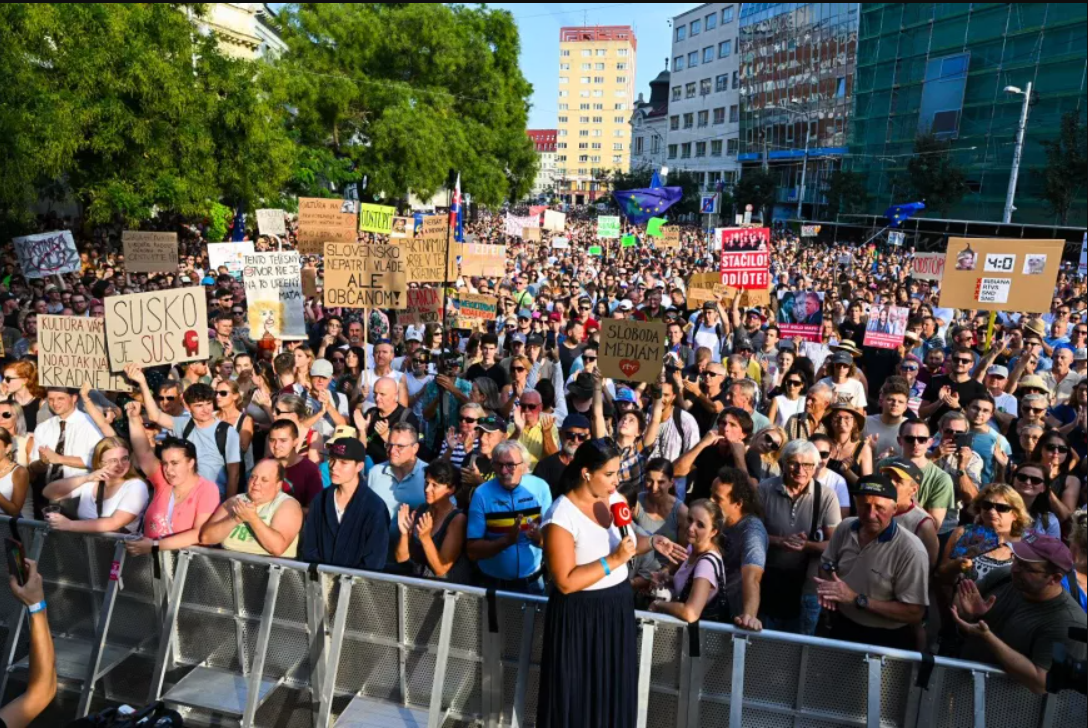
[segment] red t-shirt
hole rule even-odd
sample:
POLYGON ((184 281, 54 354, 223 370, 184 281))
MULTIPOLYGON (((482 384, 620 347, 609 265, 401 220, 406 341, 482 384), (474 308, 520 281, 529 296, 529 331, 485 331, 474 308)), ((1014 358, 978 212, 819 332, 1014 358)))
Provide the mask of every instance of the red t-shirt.
POLYGON ((220 496, 218 486, 204 478, 200 477, 197 486, 184 501, 174 503, 172 517, 170 511, 170 504, 173 488, 167 483, 160 467, 149 479, 154 489, 154 495, 145 513, 144 520, 144 536, 156 540, 194 529, 198 517, 205 515, 210 517, 220 505, 220 496))
POLYGON ((313 499, 322 492, 324 487, 320 471, 317 465, 304 456, 297 464, 286 469, 286 476, 283 490, 297 499, 303 508, 308 508, 313 499))

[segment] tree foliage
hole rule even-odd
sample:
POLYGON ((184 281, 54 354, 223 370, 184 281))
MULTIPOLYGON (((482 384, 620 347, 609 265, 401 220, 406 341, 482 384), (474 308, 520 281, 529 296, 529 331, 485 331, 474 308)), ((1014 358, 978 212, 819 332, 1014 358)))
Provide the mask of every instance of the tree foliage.
POLYGON ((1035 174, 1041 178, 1043 189, 1042 195, 1062 226, 1067 225, 1070 212, 1077 199, 1083 197, 1085 188, 1084 172, 1088 161, 1088 139, 1080 119, 1080 111, 1066 113, 1062 118, 1060 135, 1055 139, 1042 141, 1047 159, 1047 166, 1035 174))
POLYGON ((862 210, 866 207, 869 198, 866 175, 860 172, 841 170, 835 170, 828 179, 827 200, 829 219, 833 219, 841 213, 850 213, 862 210))
POLYGON ((745 169, 733 192, 737 205, 743 209, 750 203, 756 212, 761 213, 765 224, 770 224, 772 217, 773 207, 777 198, 777 193, 779 182, 778 176, 771 170, 757 169, 745 169))
POLYGON ((523 198, 531 188, 537 164, 534 148, 525 133, 531 87, 518 68, 520 41, 515 23, 509 12, 432 3, 301 3, 284 10, 279 22, 290 49, 281 62, 295 111, 291 130, 307 152, 305 169, 314 179, 295 179, 296 184, 318 184, 328 168, 344 173, 343 159, 350 163, 350 174, 340 174, 341 181, 368 179, 367 194, 398 198, 412 191, 425 199, 442 188, 452 168, 461 172, 464 190, 484 205, 523 198))
POLYGON ((911 195, 911 202, 920 201, 925 202, 929 210, 937 211, 939 217, 947 217, 952 208, 958 204, 969 191, 964 170, 952 159, 950 142, 940 140, 931 134, 918 137, 915 142, 914 154, 908 162, 903 180, 911 195))

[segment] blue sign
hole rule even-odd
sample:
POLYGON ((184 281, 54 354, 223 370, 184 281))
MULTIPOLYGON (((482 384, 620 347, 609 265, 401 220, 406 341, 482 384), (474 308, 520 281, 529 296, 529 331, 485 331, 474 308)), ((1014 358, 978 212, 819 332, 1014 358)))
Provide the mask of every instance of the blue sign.
POLYGON ((707 195, 702 197, 701 202, 701 214, 711 215, 712 214, 717 214, 718 210, 718 195, 707 195))

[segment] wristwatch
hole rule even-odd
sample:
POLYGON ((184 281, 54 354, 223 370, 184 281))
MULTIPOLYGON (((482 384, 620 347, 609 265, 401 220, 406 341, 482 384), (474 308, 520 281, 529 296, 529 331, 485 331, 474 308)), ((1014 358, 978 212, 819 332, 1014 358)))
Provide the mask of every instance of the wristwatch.
POLYGON ((864 611, 868 611, 869 605, 869 597, 863 594, 859 594, 855 600, 855 605, 859 610, 864 611))
POLYGON ((955 471, 955 476, 957 479, 962 478, 966 475, 965 471, 961 469, 959 469, 955 471))

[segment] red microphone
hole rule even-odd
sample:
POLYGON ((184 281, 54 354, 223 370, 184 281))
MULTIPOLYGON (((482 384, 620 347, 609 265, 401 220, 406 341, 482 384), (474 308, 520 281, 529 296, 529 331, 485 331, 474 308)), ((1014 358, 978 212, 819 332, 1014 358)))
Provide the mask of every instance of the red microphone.
POLYGON ((630 508, 626 502, 616 503, 611 505, 611 512, 616 526, 620 529, 622 538, 626 539, 631 536, 630 524, 632 523, 632 516, 630 508))

